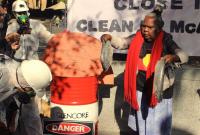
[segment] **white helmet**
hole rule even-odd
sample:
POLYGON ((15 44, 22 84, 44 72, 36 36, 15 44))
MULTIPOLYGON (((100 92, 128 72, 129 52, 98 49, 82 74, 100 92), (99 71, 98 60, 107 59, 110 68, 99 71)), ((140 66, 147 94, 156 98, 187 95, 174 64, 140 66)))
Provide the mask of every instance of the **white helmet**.
POLYGON ((26 1, 21 0, 17 0, 13 2, 12 7, 12 11, 15 12, 20 12, 29 11, 29 9, 26 3, 24 2, 26 1))
POLYGON ((52 75, 50 70, 46 63, 40 60, 24 60, 21 64, 20 69, 23 76, 25 80, 28 84, 31 87, 35 90, 36 94, 41 95, 42 97, 41 93, 44 89, 44 88, 48 87, 50 83, 52 80, 52 75))

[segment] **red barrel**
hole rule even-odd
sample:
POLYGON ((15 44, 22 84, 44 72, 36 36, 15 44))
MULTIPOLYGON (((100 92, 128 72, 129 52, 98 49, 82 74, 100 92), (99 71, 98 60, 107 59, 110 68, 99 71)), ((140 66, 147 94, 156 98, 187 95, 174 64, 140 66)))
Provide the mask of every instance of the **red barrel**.
POLYGON ((96 77, 54 77, 51 87, 51 102, 58 104, 65 105, 80 105, 93 103, 97 101, 97 79, 96 77))
MULTIPOLYGON (((49 127, 49 128, 44 128, 45 133, 52 133, 51 131, 63 134, 64 129, 66 134, 73 134, 68 129, 63 127, 74 127, 75 123, 77 127, 79 126, 90 127, 91 132, 95 133, 97 135, 98 110, 97 91, 98 83, 105 84, 113 84, 114 80, 112 69, 108 70, 112 72, 105 73, 104 74, 100 58, 101 55, 102 45, 101 41, 95 38, 84 33, 80 33, 65 31, 55 35, 49 42, 47 47, 45 51, 44 61, 48 64, 52 72, 53 76, 53 81, 51 85, 51 124, 47 123, 47 125, 54 125, 49 127), (49 129, 49 131, 45 130, 49 129)), ((81 134, 77 132, 76 134, 81 134)))

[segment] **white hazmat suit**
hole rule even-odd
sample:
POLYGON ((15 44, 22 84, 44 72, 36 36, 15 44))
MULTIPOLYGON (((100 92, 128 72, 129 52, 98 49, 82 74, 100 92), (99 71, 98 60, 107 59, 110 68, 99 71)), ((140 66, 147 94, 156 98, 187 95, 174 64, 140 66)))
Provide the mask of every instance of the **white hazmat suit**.
POLYGON ((8 108, 10 101, 16 101, 16 105, 18 106, 18 114, 15 120, 15 128, 17 127, 16 131, 12 134, 17 135, 41 135, 43 134, 42 127, 37 104, 34 102, 35 98, 33 97, 31 98, 29 103, 25 104, 20 103, 19 100, 19 88, 21 89, 29 87, 33 89, 36 93, 36 94, 41 96, 42 90, 49 85, 52 79, 52 76, 50 71, 47 65, 39 60, 26 60, 21 63, 14 60, 8 57, 4 56, 1 58, 0 67, 0 117, 1 115, 0 119, 2 123, 7 126, 6 119, 6 113, 5 113, 8 108), (33 67, 34 64, 37 67, 33 67), (17 118, 19 115, 19 119, 17 118))
MULTIPOLYGON (((21 34, 20 36, 19 45, 19 49, 13 51, 10 55, 14 60, 21 61, 27 59, 39 59, 38 53, 38 49, 41 42, 44 45, 46 45, 51 37, 53 36, 40 21, 31 19, 29 19, 29 26, 31 30, 29 34, 21 34)), ((17 131, 13 134, 18 135, 42 135, 43 133, 41 122, 41 120, 39 116, 38 106, 34 99, 32 99, 30 103, 26 104, 23 104, 21 108, 21 114, 19 118, 19 126, 17 127, 17 131)), ((12 11, 14 12, 16 19, 11 20, 8 24, 7 32, 6 35, 7 35, 14 32, 18 32, 18 31, 20 27, 19 23, 17 20, 19 16, 18 12, 25 12, 25 15, 29 16, 28 10, 29 10, 25 2, 18 0, 12 4, 12 11)))
MULTIPOLYGON (((47 44, 49 40, 53 35, 48 31, 47 30, 45 26, 37 20, 34 20, 30 19, 30 23, 31 33, 29 34, 25 34, 20 36, 20 40, 19 43, 20 47, 19 49, 15 51, 14 55, 14 59, 20 60, 21 59, 37 59, 39 58, 37 53, 40 43, 47 44)), ((14 19, 9 22, 7 31, 7 35, 13 32, 17 32, 20 26, 19 26, 18 22, 14 19)))

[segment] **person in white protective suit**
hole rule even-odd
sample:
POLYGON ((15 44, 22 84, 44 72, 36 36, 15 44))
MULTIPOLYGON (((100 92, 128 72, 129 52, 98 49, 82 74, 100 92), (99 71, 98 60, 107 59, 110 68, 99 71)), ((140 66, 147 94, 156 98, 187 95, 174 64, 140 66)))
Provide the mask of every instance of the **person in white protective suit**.
MULTIPOLYGON (((15 19, 13 19, 8 23, 7 34, 6 32, 7 37, 10 33, 17 32, 20 36, 20 37, 19 41, 14 40, 10 42, 10 44, 13 50, 10 54, 10 57, 17 61, 21 61, 27 59, 39 59, 38 52, 37 53, 40 43, 44 45, 46 45, 50 38, 53 36, 40 21, 31 19, 29 19, 29 8, 28 8, 26 3, 22 0, 16 0, 12 5, 12 10, 15 17, 15 19)), ((36 114, 39 115, 38 109, 38 105, 40 108, 41 98, 37 99, 38 95, 36 97, 37 101, 33 100, 28 104, 23 105, 21 109, 22 112, 25 112, 20 116, 20 120, 23 121, 29 117, 34 118, 36 114), (33 113, 33 115, 32 115, 28 113, 33 113)), ((37 118, 37 122, 41 124, 32 124, 30 125, 35 127, 33 127, 25 129, 24 133, 22 134, 31 135, 38 135, 42 134, 41 119, 38 118, 40 117, 36 117, 35 122, 37 118)), ((31 123, 27 123, 25 124, 29 124, 31 123)), ((19 126, 22 127, 24 126, 19 126)))
MULTIPOLYGON (((15 135, 42 135, 42 126, 40 121, 40 117, 38 112, 37 105, 33 102, 35 94, 40 97, 43 95, 44 89, 49 86, 52 79, 52 75, 50 69, 45 63, 40 60, 25 60, 21 62, 18 62, 8 57, 4 58, 3 62, 0 62, 0 76, 1 74, 0 81, 0 111, 5 117, 1 117, 1 123, 5 124, 10 131, 15 135), (12 112, 17 112, 14 116, 12 115, 10 121, 7 119, 6 121, 5 111, 7 110, 13 100, 16 101, 15 108, 17 109, 12 112), (26 107, 22 106, 26 105, 26 107)), ((12 107, 8 109, 13 109, 12 107)))
POLYGON ((11 46, 13 50, 10 55, 15 59, 17 60, 32 59, 38 59, 38 55, 37 53, 40 43, 42 43, 45 45, 48 43, 49 39, 53 36, 40 21, 31 19, 29 19, 30 12, 29 14, 29 9, 26 4, 23 0, 16 0, 12 5, 12 10, 15 17, 15 19, 13 19, 10 21, 9 21, 6 35, 8 35, 13 32, 18 32, 16 33, 20 34, 20 37, 18 45, 12 46, 11 46))

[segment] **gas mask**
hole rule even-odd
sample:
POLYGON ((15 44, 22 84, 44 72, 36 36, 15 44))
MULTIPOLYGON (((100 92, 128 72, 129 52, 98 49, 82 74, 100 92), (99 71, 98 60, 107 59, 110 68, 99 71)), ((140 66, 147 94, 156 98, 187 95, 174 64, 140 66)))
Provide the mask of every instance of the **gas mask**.
POLYGON ((16 16, 16 18, 18 23, 20 27, 18 30, 18 33, 21 34, 30 34, 31 32, 30 24, 29 19, 29 13, 27 12, 20 12, 18 13, 17 11, 16 16))
POLYGON ((26 15, 21 15, 17 16, 17 18, 18 23, 19 23, 23 25, 24 25, 28 23, 29 23, 29 17, 26 15))
POLYGON ((29 90, 31 91, 19 92, 18 95, 18 99, 21 103, 26 104, 30 103, 31 99, 36 96, 36 92, 35 94, 34 90, 29 90))

